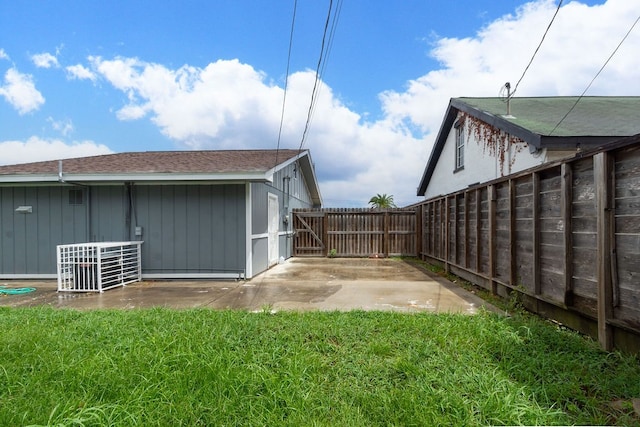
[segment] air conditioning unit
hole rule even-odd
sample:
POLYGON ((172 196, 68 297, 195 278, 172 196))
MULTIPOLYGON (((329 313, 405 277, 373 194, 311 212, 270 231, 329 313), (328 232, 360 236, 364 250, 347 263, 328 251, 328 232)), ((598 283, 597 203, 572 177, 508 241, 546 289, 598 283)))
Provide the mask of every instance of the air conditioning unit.
POLYGON ((57 245, 57 260, 58 292, 101 292, 115 287, 141 281, 141 248, 142 240, 132 242, 99 242, 61 245, 57 245))

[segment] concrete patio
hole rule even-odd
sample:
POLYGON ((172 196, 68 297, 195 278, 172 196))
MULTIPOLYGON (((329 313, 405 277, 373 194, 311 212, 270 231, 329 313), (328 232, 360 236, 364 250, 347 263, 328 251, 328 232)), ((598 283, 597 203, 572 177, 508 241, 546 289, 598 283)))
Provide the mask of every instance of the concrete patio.
POLYGON ((20 295, 0 296, 0 306, 23 307, 45 305, 60 308, 81 309, 130 309, 156 307, 183 309, 191 308, 236 309, 253 311, 270 310, 336 310, 345 311, 354 309, 371 310, 388 310, 406 312, 449 312, 474 314, 482 307, 494 311, 498 310, 475 295, 440 277, 403 261, 395 259, 341 259, 319 258, 292 258, 247 281, 145 281, 97 293, 57 292, 56 281, 0 281, 6 288, 35 287, 36 291, 20 295))

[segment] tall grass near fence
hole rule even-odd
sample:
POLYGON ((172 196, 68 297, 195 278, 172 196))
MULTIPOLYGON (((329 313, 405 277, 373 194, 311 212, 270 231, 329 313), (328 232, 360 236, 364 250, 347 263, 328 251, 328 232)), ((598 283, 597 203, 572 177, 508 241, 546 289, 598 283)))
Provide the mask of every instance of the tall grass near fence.
POLYGON ((528 316, 508 317, 487 313, 475 316, 363 312, 255 313, 201 310, 79 311, 36 308, 28 309, 0 309, 0 425, 368 425, 637 424, 630 399, 640 397, 640 367, 637 358, 600 351, 595 343, 563 328, 528 316))

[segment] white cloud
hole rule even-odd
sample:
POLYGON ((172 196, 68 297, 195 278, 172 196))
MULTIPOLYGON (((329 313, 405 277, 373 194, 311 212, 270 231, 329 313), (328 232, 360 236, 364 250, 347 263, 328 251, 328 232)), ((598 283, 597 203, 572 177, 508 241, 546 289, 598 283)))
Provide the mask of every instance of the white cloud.
POLYGON ((59 63, 57 58, 53 55, 45 52, 46 53, 34 54, 31 58, 33 63, 39 68, 48 68, 55 67, 55 68, 59 67, 59 63))
POLYGON ((64 136, 66 136, 72 132, 73 132, 74 128, 72 121, 69 119, 60 120, 56 121, 52 117, 48 117, 47 120, 51 125, 54 130, 60 132, 64 136))
POLYGON ((143 117, 147 114, 147 109, 139 105, 131 104, 121 108, 121 109, 116 112, 116 116, 121 120, 125 121, 130 120, 135 120, 139 119, 143 117))
POLYGON ((127 95, 130 103, 116 112, 120 120, 140 119, 148 114, 164 134, 193 148, 215 144, 221 147, 242 147, 271 145, 274 140, 264 140, 265 127, 274 133, 277 128, 279 115, 278 104, 282 102, 282 89, 268 85, 264 82, 265 76, 251 67, 236 60, 227 61, 221 60, 202 68, 186 66, 173 70, 159 64, 149 63, 133 58, 117 58, 109 61, 96 57, 91 59, 93 67, 101 76, 127 95))
MULTIPOLYGON (((513 89, 523 73, 556 9, 556 1, 542 0, 528 3, 518 9, 515 14, 502 17, 479 31, 475 37, 461 39, 455 38, 440 38, 431 53, 441 64, 440 68, 408 82, 404 92, 388 91, 379 96, 387 118, 394 123, 400 124, 408 121, 421 129, 426 143, 416 152, 424 158, 429 155, 450 98, 466 96, 498 96, 503 84, 510 81, 513 89)), ((603 4, 590 7, 577 1, 570 2, 562 6, 539 51, 518 87, 517 96, 574 96, 582 93, 631 27, 640 9, 640 0, 609 0, 603 4)), ((585 95, 640 95, 640 26, 637 26, 585 95)), ((388 192, 397 195, 396 200, 409 196, 406 190, 415 190, 427 161, 425 161, 410 185, 398 186, 388 192)))
POLYGON ((36 89, 31 75, 21 73, 14 68, 10 68, 5 75, 5 82, 3 86, 0 86, 0 93, 18 112, 21 115, 31 112, 38 109, 44 104, 45 100, 41 93, 36 89))
MULTIPOLYGON (((515 86, 541 39, 556 9, 555 0, 541 0, 528 3, 518 9, 515 14, 502 17, 484 28, 473 38, 441 38, 431 53, 443 66, 409 82, 405 92, 389 91, 380 95, 384 110, 388 116, 397 120, 409 119, 426 132, 437 132, 449 98, 463 96, 498 96, 501 87, 506 81, 515 86)), ((610 0, 603 4, 590 7, 575 1, 563 5, 534 60, 519 86, 517 96, 580 95, 632 25, 640 8, 640 0, 610 0)), ((637 95, 640 91, 640 57, 636 53, 640 48, 640 26, 632 33, 586 95, 637 95)))
POLYGON ((5 60, 9 60, 10 59, 8 55, 4 50, 5 49, 0 48, 0 60, 5 59, 5 60))
POLYGON ((76 65, 68 66, 65 68, 67 72, 67 78, 72 79, 84 80, 88 80, 95 81, 98 77, 89 69, 80 64, 76 65))
POLYGON ((66 142, 56 139, 44 139, 34 136, 25 141, 0 141, 0 152, 2 152, 2 156, 0 156, 0 164, 15 164, 50 160, 81 157, 113 153, 107 146, 90 141, 66 142))
MULTIPOLYGON (((102 77, 127 95, 129 103, 117 111, 117 117, 122 120, 134 120, 149 116, 165 135, 192 149, 206 148, 231 149, 276 147, 283 93, 283 89, 268 83, 264 74, 237 60, 221 60, 202 68, 184 66, 175 70, 134 58, 118 58, 110 60, 94 57, 91 65, 102 77)), ((365 207, 371 193, 381 192, 375 184, 383 177, 388 177, 391 183, 397 183, 398 175, 393 179, 393 169, 389 165, 402 164, 402 181, 417 181, 409 177, 423 167, 424 157, 416 156, 415 151, 424 144, 413 137, 402 127, 390 122, 362 123, 361 117, 341 103, 334 95, 330 87, 321 82, 309 132, 303 148, 310 148, 317 170, 328 203, 340 204, 355 203, 365 207), (361 192, 349 192, 348 188, 361 187, 361 192)), ((280 147, 299 148, 309 109, 310 95, 315 79, 314 72, 302 71, 292 74, 289 79, 286 110, 280 147)))
MULTIPOLYGON (((404 91, 388 91, 379 95, 385 118, 372 122, 346 107, 333 93, 323 82, 305 147, 311 149, 326 205, 366 205, 369 198, 377 193, 391 193, 399 206, 416 202, 416 189, 450 98, 461 96, 497 96, 503 84, 508 81, 515 85, 539 42, 556 8, 554 0, 536 0, 528 3, 483 28, 472 38, 438 38, 430 54, 440 62, 440 68, 408 81, 404 91)), ((186 65, 176 69, 134 58, 105 59, 90 56, 91 73, 104 79, 127 96, 127 103, 115 113, 120 120, 139 120, 148 117, 164 134, 188 148, 275 148, 284 89, 271 83, 265 74, 237 60, 220 60, 201 68, 186 65)), ((564 5, 518 90, 520 96, 579 95, 618 44, 637 16, 640 0, 609 0, 603 4, 589 7, 574 0, 564 5)), ((640 88, 640 26, 629 37, 587 95, 639 95, 640 88)), ((298 148, 306 120, 314 74, 310 71, 300 71, 290 75, 281 147, 298 148)))

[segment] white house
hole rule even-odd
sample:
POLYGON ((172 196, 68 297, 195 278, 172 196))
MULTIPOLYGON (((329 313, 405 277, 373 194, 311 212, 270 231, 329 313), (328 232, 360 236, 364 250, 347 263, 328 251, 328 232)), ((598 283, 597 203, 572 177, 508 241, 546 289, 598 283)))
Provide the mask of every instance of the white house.
POLYGON ((452 98, 450 102, 417 191, 418 196, 429 198, 450 193, 554 160, 574 155, 581 150, 601 146, 624 137, 640 134, 640 97, 531 97, 506 100, 499 98, 452 98))

